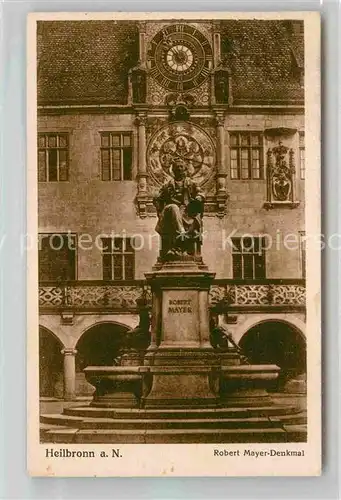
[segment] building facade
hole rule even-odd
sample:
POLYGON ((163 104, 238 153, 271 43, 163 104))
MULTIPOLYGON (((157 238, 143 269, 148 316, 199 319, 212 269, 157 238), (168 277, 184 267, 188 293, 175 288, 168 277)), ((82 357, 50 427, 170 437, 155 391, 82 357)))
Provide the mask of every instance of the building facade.
POLYGON ((156 219, 153 197, 163 183, 172 176, 171 163, 181 157, 188 166, 188 173, 205 191, 203 259, 217 277, 210 293, 212 307, 217 307, 220 319, 253 362, 275 362, 283 368, 283 387, 305 375, 305 349, 304 150, 304 49, 303 21, 226 20, 222 21, 169 21, 46 21, 38 23, 37 43, 38 99, 39 270, 40 336, 40 396, 70 399, 91 393, 93 389, 86 382, 81 370, 88 365, 113 364, 126 331, 138 324, 138 298, 150 295, 143 274, 150 271, 158 256, 159 238, 155 231, 156 219))

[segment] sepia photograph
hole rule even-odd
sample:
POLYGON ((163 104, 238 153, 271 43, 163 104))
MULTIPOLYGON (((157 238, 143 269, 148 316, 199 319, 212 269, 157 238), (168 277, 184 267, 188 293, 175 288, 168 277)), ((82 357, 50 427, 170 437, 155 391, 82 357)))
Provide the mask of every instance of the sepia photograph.
MULTIPOLYGON (((264 450, 271 475, 271 460, 279 454, 306 458, 304 447, 309 441, 308 422, 311 417, 307 395, 312 388, 308 366, 309 348, 318 352, 313 356, 317 399, 319 392, 319 324, 307 326, 309 290, 309 270, 318 277, 319 262, 307 264, 308 242, 307 218, 320 216, 318 184, 308 190, 309 168, 319 173, 316 149, 313 163, 306 160, 306 143, 312 128, 307 125, 307 88, 316 84, 319 74, 306 78, 307 36, 305 15, 229 16, 186 15, 82 17, 53 19, 53 14, 31 19, 33 55, 30 68, 37 97, 29 104, 36 114, 30 149, 32 161, 31 180, 36 196, 36 246, 32 262, 37 285, 29 291, 37 305, 35 328, 29 328, 32 350, 32 405, 39 407, 36 439, 45 460, 69 457, 95 457, 94 445, 109 445, 110 454, 119 458, 124 445, 212 444, 209 466, 222 455, 251 457, 254 449, 264 450)), ((319 136, 308 139, 319 147, 319 136)))

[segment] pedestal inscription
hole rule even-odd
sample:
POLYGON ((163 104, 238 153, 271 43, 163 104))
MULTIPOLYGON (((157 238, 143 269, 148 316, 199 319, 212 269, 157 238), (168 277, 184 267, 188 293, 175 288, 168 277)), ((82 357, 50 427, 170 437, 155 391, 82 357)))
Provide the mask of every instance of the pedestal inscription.
POLYGON ((198 292, 194 290, 163 290, 162 318, 163 346, 172 346, 176 345, 178 347, 182 346, 193 347, 198 344, 199 319, 198 310, 199 306, 198 301, 198 292))

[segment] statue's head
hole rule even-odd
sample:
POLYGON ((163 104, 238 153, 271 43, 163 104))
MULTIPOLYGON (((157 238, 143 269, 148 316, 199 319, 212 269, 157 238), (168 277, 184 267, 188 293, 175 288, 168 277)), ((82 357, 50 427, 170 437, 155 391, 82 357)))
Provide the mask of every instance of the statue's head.
POLYGON ((172 165, 172 169, 174 176, 174 177, 176 180, 180 180, 186 177, 186 166, 184 162, 180 159, 173 161, 172 165))

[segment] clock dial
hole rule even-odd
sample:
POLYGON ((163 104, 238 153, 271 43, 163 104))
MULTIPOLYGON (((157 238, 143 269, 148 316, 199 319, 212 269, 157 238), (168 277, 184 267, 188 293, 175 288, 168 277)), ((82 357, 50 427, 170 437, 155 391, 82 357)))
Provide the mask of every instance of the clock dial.
POLYGON ((154 36, 150 44, 149 53, 150 76, 157 80, 160 85, 170 90, 185 91, 196 87, 202 84, 206 79, 210 72, 212 57, 212 49, 206 37, 198 30, 193 26, 182 24, 173 24, 164 28, 154 36))
POLYGON ((181 72, 185 71, 189 69, 193 63, 194 58, 193 54, 191 50, 188 46, 184 45, 175 45, 168 51, 167 56, 167 62, 171 70, 181 72))

